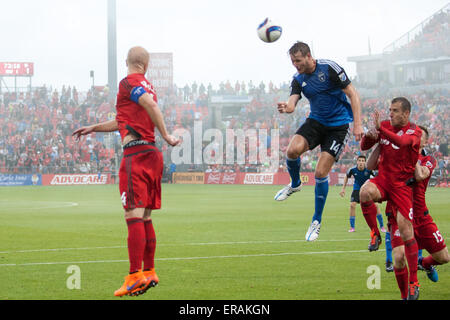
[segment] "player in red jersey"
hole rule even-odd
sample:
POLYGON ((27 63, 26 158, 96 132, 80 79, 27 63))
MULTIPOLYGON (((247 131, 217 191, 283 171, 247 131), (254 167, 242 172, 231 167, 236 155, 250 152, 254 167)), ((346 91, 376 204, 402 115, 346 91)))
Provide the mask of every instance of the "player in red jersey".
POLYGON ((149 287, 156 285, 159 281, 154 269, 154 257, 156 245, 156 238, 151 217, 152 210, 161 209, 161 182, 163 167, 163 160, 162 155, 155 145, 155 126, 165 141, 172 146, 177 145, 180 141, 168 134, 162 114, 157 103, 157 98, 153 87, 145 77, 149 64, 149 54, 143 47, 134 47, 129 50, 126 62, 129 74, 120 82, 116 106, 117 112, 116 119, 80 128, 72 134, 77 137, 95 132, 103 132, 120 131, 124 151, 119 173, 119 188, 128 229, 128 249, 130 265, 130 269, 121 288, 115 291, 115 296, 143 294, 149 287))
POLYGON ((427 273, 428 277, 435 282, 438 280, 437 273, 432 266, 444 264, 450 262, 450 256, 443 237, 432 218, 427 207, 425 199, 425 195, 429 181, 437 163, 432 156, 427 154, 423 148, 427 143, 429 135, 427 128, 421 127, 424 137, 421 144, 421 153, 416 168, 415 178, 416 182, 413 189, 414 231, 415 229, 415 235, 419 245, 419 249, 425 249, 431 254, 424 258, 419 258, 419 263, 427 273))
MULTIPOLYGON (((419 265, 423 266, 430 280, 434 282, 438 281, 438 275, 433 266, 447 263, 450 261, 450 257, 442 235, 430 215, 425 200, 425 195, 429 180, 436 165, 436 160, 431 156, 427 154, 424 148, 428 141, 429 135, 428 131, 425 127, 419 126, 422 130, 421 145, 419 159, 415 169, 413 189, 413 206, 414 218, 413 222, 415 237, 420 249, 425 249, 431 254, 425 258, 419 258, 419 265)), ((406 266, 404 244, 400 236, 396 219, 397 210, 390 200, 386 207, 386 214, 388 217, 388 224, 391 234, 394 259, 394 269, 398 285, 403 299, 407 298, 408 290, 408 274, 406 266)), ((371 169, 375 169, 380 147, 377 147, 373 153, 369 157, 368 164, 372 166, 371 169)))
POLYGON ((378 142, 380 146, 380 155, 378 176, 367 181, 360 190, 360 197, 362 212, 371 231, 371 241, 369 245, 369 251, 377 251, 381 240, 380 232, 378 229, 376 217, 377 210, 374 202, 378 202, 390 200, 398 208, 397 221, 401 237, 405 245, 405 253, 409 269, 409 283, 410 287, 408 298, 412 300, 418 299, 419 287, 417 276, 418 245, 414 237, 413 220, 412 189, 407 183, 414 175, 415 167, 419 156, 420 140, 422 133, 421 129, 409 121, 411 110, 411 103, 405 97, 399 97, 392 100, 389 110, 390 121, 380 122, 377 110, 374 115, 374 122, 375 130, 371 130, 365 134, 361 142, 361 150, 367 150, 373 147, 378 142))

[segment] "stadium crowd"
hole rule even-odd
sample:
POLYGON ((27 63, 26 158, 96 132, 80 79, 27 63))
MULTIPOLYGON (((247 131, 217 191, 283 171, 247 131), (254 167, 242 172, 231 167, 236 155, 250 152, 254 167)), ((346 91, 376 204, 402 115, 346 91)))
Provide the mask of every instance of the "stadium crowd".
MULTIPOLYGON (((108 90, 95 88, 85 94, 81 94, 74 87, 62 88, 60 92, 43 87, 32 92, 19 95, 4 93, 0 95, 0 173, 81 173, 116 172, 117 168, 116 164, 121 155, 120 140, 117 135, 96 134, 78 141, 74 140, 71 135, 75 128, 96 122, 112 119, 115 115, 113 101, 108 101, 108 90)), ((243 96, 251 96, 251 102, 241 106, 239 111, 226 115, 221 123, 215 124, 220 130, 231 129, 269 129, 279 129, 279 167, 275 167, 268 163, 250 164, 247 158, 252 148, 267 148, 267 155, 272 153, 270 138, 255 145, 246 142, 246 163, 242 165, 231 165, 209 164, 199 165, 183 164, 176 166, 171 163, 171 150, 158 139, 157 142, 164 153, 167 174, 172 171, 233 171, 250 172, 285 171, 285 152, 291 136, 308 115, 309 109, 306 99, 302 99, 293 115, 280 115, 276 109, 276 102, 288 96, 290 88, 287 82, 276 87, 273 83, 256 85, 252 83, 236 82, 232 85, 228 80, 215 89, 210 85, 194 84, 180 88, 175 87, 159 100, 170 132, 183 128, 192 132, 195 120, 201 120, 205 131, 211 123, 208 106, 209 98, 214 95, 243 96)), ((450 103, 450 95, 448 91, 422 91, 408 97, 413 104, 412 120, 429 128, 431 133, 430 150, 438 161, 438 175, 446 182, 449 168, 448 141, 450 130, 448 110, 450 103)), ((375 109, 382 111, 386 119, 390 96, 373 98, 362 98, 363 124, 367 129, 370 125, 370 116, 375 109)), ((334 171, 345 172, 360 152, 358 143, 351 138, 341 157, 341 161, 334 167, 334 171)), ((318 149, 302 158, 302 172, 314 171, 318 149)), ((204 146, 211 142, 204 142, 204 146)))

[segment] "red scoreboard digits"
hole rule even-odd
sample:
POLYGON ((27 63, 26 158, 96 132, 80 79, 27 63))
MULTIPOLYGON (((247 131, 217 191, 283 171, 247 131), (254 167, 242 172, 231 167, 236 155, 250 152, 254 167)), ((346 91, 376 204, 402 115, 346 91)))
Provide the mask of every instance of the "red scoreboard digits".
POLYGON ((0 62, 0 76, 32 76, 34 73, 34 63, 28 62, 0 62))

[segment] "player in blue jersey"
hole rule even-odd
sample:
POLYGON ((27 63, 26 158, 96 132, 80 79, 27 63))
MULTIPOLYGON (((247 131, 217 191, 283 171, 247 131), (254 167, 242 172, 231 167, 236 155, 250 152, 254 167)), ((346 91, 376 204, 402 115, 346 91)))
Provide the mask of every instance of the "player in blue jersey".
MULTIPOLYGON (((357 159, 357 165, 353 167, 348 170, 340 193, 341 197, 345 197, 345 190, 348 180, 352 177, 354 177, 353 190, 351 195, 350 214, 350 227, 349 232, 355 232, 355 219, 356 205, 360 203, 359 196, 359 191, 362 185, 371 177, 375 176, 374 172, 366 168, 366 156, 360 155, 357 159)), ((377 218, 379 222, 380 226, 382 232, 386 232, 384 227, 382 215, 378 207, 377 218)))
POLYGON ((300 170, 301 161, 300 156, 308 150, 312 150, 320 145, 321 150, 315 171, 315 210, 312 220, 305 237, 307 241, 313 241, 318 238, 322 219, 322 215, 328 192, 328 176, 334 164, 338 159, 349 137, 349 123, 354 122, 353 131, 356 141, 360 140, 363 134, 361 119, 361 106, 358 94, 342 67, 330 60, 313 59, 309 46, 304 42, 296 42, 289 50, 290 57, 293 65, 297 70, 291 85, 291 94, 287 102, 278 102, 278 109, 279 113, 292 113, 300 99, 304 96, 309 100, 311 111, 309 117, 301 126, 291 140, 287 149, 287 166, 291 179, 291 183, 278 192, 275 196, 275 200, 282 201, 301 189, 300 170))

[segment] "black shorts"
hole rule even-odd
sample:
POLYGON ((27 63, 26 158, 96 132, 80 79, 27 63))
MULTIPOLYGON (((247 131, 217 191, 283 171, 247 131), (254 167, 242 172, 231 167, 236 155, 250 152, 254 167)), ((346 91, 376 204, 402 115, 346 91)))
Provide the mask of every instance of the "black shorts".
POLYGON ((349 125, 347 124, 340 126, 328 127, 313 119, 308 118, 302 126, 297 130, 296 134, 303 136, 307 141, 309 145, 309 150, 314 150, 319 144, 322 152, 328 152, 334 157, 336 162, 339 160, 339 157, 344 149, 349 137, 349 125))
POLYGON ((350 202, 353 202, 360 203, 360 199, 359 194, 360 190, 353 190, 352 194, 351 195, 350 202))

